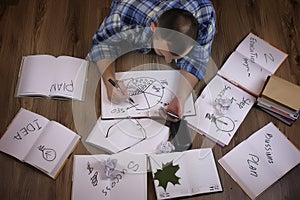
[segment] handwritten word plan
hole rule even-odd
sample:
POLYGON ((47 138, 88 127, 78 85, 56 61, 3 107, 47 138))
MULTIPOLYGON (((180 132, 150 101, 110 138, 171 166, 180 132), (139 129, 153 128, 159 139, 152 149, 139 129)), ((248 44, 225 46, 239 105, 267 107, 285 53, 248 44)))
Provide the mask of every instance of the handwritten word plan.
POLYGON ((125 152, 122 152, 117 154, 107 155, 102 154, 96 155, 75 155, 73 165, 73 177, 72 196, 72 200, 93 199, 107 199, 111 200, 128 199, 132 199, 147 200, 147 169, 146 164, 147 162, 145 154, 129 154, 125 152))
POLYGON ((160 144, 167 141, 169 137, 169 128, 162 124, 151 119, 146 118, 136 119, 123 119, 107 120, 103 120, 99 118, 93 129, 85 141, 89 144, 110 153, 116 153, 122 151, 133 153, 138 153, 147 154, 156 152, 160 144))
POLYGON ((281 64, 286 58, 287 54, 276 48, 267 42, 253 34, 254 33, 249 33, 247 37, 243 40, 233 53, 232 53, 218 72, 218 74, 239 86, 255 96, 259 96, 262 90, 266 80, 268 76, 274 74, 277 70, 281 64))
POLYGON ((55 57, 51 55, 32 55, 28 56, 23 56, 22 62, 20 68, 18 84, 16 90, 16 97, 37 97, 58 98, 62 98, 80 100, 84 100, 86 83, 86 76, 88 68, 88 61, 78 58, 67 56, 63 56, 55 57))
POLYGON ((300 152, 272 122, 269 123, 254 133, 248 138, 242 142, 220 159, 219 162, 221 165, 228 173, 241 187, 251 199, 254 199, 284 175, 300 163, 300 152))
POLYGON ((189 126, 193 129, 199 133, 204 135, 216 142, 222 146, 228 145, 255 102, 255 97, 246 92, 240 88, 217 75, 207 84, 207 85, 202 92, 198 98, 195 103, 196 116, 191 116, 185 118, 189 126), (228 101, 226 105, 221 101, 228 101))
POLYGON ((0 151, 10 155, 41 170, 53 178, 56 178, 68 157, 72 152, 79 141, 80 136, 71 130, 57 122, 48 120, 48 119, 40 115, 25 109, 21 108, 0 140, 0 151))
POLYGON ((161 154, 150 154, 149 157, 154 183, 157 199, 172 199, 178 197, 190 196, 197 194, 219 192, 223 190, 221 184, 212 149, 210 148, 204 148, 202 149, 197 149, 180 152, 176 152, 161 154))
MULTIPOLYGON (((101 116, 103 119, 114 118, 139 117, 144 117, 159 116, 158 111, 160 107, 166 107, 175 95, 178 88, 178 79, 184 79, 179 70, 150 70, 146 71, 134 71, 122 72, 116 73, 116 79, 121 80, 127 89, 129 97, 134 101, 134 103, 129 101, 121 104, 114 104, 109 101, 107 95, 107 91, 102 79, 101 86, 101 116)), ((188 98, 185 104, 184 109, 184 115, 195 115, 194 103, 192 93, 188 98)))

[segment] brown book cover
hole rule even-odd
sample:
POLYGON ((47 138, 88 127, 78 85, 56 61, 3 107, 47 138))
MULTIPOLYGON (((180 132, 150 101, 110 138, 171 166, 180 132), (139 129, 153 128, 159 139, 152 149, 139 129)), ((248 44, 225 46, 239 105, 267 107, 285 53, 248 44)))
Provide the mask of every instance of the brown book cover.
POLYGON ((300 107, 300 86, 297 85, 277 76, 272 75, 267 82, 264 89, 262 93, 262 97, 271 100, 298 112, 300 107))

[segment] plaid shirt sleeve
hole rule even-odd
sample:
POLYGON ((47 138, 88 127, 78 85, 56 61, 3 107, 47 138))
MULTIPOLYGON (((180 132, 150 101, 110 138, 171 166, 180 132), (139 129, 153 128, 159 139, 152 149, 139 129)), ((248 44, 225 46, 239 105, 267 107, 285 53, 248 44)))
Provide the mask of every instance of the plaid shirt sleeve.
POLYGON ((95 62, 102 59, 107 58, 116 58, 120 53, 120 47, 117 45, 121 42, 119 37, 116 36, 116 34, 120 33, 123 27, 124 30, 127 27, 122 26, 120 18, 120 16, 116 14, 112 15, 107 16, 104 21, 93 37, 93 46, 89 54, 90 59, 95 62))
POLYGON ((214 36, 216 31, 215 22, 215 14, 214 10, 212 6, 206 6, 201 9, 198 13, 202 13, 196 17, 200 23, 199 36, 197 43, 189 54, 183 58, 177 61, 177 66, 181 69, 185 70, 191 73, 196 76, 199 80, 203 79, 206 73, 206 64, 208 63, 211 51, 212 44, 214 36))
POLYGON ((148 49, 151 44, 149 41, 152 38, 146 36, 149 31, 147 28, 141 26, 135 25, 128 25, 124 24, 119 14, 114 14, 108 16, 101 25, 96 33, 93 38, 93 46, 89 54, 89 59, 95 62, 102 59, 106 58, 115 59, 126 53, 133 50, 148 49))

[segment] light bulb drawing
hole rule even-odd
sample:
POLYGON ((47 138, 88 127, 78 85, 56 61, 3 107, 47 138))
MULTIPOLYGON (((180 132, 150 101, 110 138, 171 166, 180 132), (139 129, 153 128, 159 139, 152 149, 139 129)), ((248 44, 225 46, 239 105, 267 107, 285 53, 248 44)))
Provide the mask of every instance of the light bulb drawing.
POLYGON ((56 159, 56 151, 53 149, 49 148, 45 148, 45 146, 43 145, 41 145, 38 147, 38 151, 39 149, 42 153, 43 158, 47 161, 52 161, 56 159))
POLYGON ((224 116, 217 117, 213 114, 207 113, 205 117, 206 118, 210 120, 214 123, 217 129, 224 132, 227 132, 229 135, 230 137, 230 132, 232 132, 233 131, 235 127, 235 123, 234 122, 231 118, 224 116))

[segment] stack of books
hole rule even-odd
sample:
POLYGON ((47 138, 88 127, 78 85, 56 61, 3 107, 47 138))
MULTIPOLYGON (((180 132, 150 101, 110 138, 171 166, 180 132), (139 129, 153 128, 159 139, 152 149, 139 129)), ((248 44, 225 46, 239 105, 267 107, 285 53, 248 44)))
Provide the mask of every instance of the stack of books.
POLYGON ((257 106, 264 111, 280 120, 286 124, 291 125, 298 119, 300 111, 300 86, 299 86, 281 78, 277 76, 271 75, 268 79, 260 97, 258 97, 257 102, 257 106))

